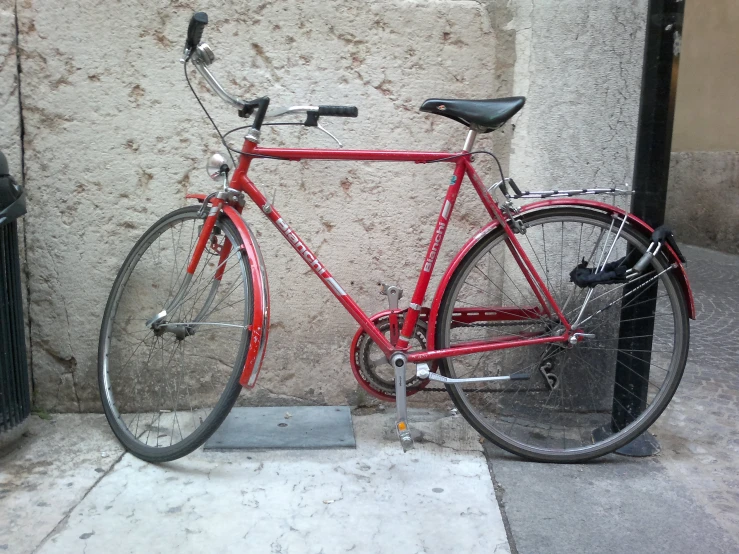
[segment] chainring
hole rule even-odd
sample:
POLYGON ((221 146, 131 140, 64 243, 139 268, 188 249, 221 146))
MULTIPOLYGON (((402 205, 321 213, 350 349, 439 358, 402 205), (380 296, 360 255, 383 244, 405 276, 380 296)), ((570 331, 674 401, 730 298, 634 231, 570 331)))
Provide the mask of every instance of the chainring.
MULTIPOLYGON (((367 392, 380 399, 391 402, 395 402, 394 370, 385 357, 382 351, 367 333, 360 329, 356 334, 351 346, 351 358, 353 373, 360 384, 367 392)), ((422 390, 429 382, 415 376, 415 364, 408 363, 406 391, 406 397, 422 390)), ((410 342, 410 350, 425 350, 427 345, 426 336, 427 324, 423 321, 419 320, 410 342)), ((374 324, 385 336, 389 338, 390 323, 387 311, 370 317, 374 324)), ((404 318, 404 313, 398 313, 398 325, 402 326, 404 318)))

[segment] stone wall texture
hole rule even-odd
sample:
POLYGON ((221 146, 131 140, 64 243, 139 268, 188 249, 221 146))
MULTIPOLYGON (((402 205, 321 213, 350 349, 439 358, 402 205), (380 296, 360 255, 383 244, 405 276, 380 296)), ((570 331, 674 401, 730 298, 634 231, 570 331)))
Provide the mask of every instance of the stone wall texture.
MULTIPOLYGON (((480 138, 479 147, 494 148, 524 187, 618 185, 631 175, 646 1, 544 1, 390 0, 362 2, 347 0, 300 0, 293 2, 163 1, 109 3, 78 0, 18 0, 17 7, 22 82, 23 143, 30 208, 25 230, 31 342, 36 405, 54 411, 99 411, 96 364, 99 327, 109 288, 128 250, 149 225, 170 210, 185 205, 185 193, 215 190, 203 167, 208 154, 223 149, 185 84, 179 59, 187 22, 193 10, 207 11, 211 20, 204 37, 218 56, 212 70, 228 89, 243 97, 270 96, 274 105, 317 103, 358 105, 360 118, 324 122, 350 148, 459 150, 466 130, 450 120, 417 112, 428 96, 482 98, 520 94, 528 96, 527 108, 500 132, 480 138)), ((386 308, 376 282, 396 283, 405 288, 407 306, 451 171, 446 165, 258 161, 251 174, 280 210, 367 313, 386 308)), ((348 346, 357 327, 256 208, 243 212, 260 240, 270 278, 272 323, 266 361, 252 398, 255 403, 356 403, 358 390, 349 369, 348 346)), ((463 189, 426 302, 454 251, 487 220, 470 186, 463 189)), ((264 130, 263 144, 332 148, 331 139, 312 129, 264 130)), ((2 67, 3 125, 18 140, 19 128, 12 55, 8 54, 2 67)), ((195 87, 224 131, 242 122, 193 75, 195 87)), ((3 52, 11 52, 15 36, 14 4, 0 3, 3 52)), ((491 183, 498 179, 488 162, 480 160, 481 175, 491 183)), ((7 143, 20 153, 19 140, 7 143)))
POLYGON ((692 244, 732 253, 739 253, 739 151, 722 152, 673 152, 671 158, 666 219, 673 229, 678 239, 692 244))
POLYGON ((734 0, 714 0, 710 2, 685 2, 684 26, 676 101, 674 131, 672 149, 679 152, 736 151, 739 147, 739 104, 736 100, 736 91, 739 86, 739 74, 736 70, 736 61, 739 56, 739 42, 736 38, 736 29, 739 24, 739 3, 734 0))
POLYGON ((709 3, 687 2, 685 8, 685 21, 675 111, 675 125, 672 148, 667 216, 679 239, 693 244, 733 253, 739 253, 739 105, 736 100, 736 91, 739 84, 739 73, 735 70, 739 47, 735 30, 739 20, 739 4, 734 0, 717 0, 709 3))
POLYGON ((11 168, 19 175, 21 170, 21 154, 18 82, 15 13, 14 2, 7 0, 1 0, 0 5, 0 120, 2 124, 2 133, 0 133, 0 148, 6 157, 11 168))
POLYGON ((593 2, 587 0, 549 1, 516 0, 509 27, 516 30, 516 57, 513 92, 528 97, 526 108, 516 122, 516 132, 512 142, 511 174, 522 188, 530 190, 603 186, 620 186, 632 179, 639 101, 647 1, 643 0, 620 2, 593 2))
MULTIPOLYGON (((13 0, 0 0, 0 121, 2 128, 0 135, 0 149, 6 157, 11 172, 20 183, 22 179, 21 120, 20 116, 18 62, 18 53, 16 35, 15 4, 13 0)), ((20 218, 17 225, 18 233, 18 241, 21 254, 21 267, 22 293, 25 305, 27 305, 27 290, 24 242, 25 233, 24 228, 25 218, 20 218)), ((28 351, 30 353, 30 333, 27 325, 29 321, 26 317, 25 337, 28 351)))

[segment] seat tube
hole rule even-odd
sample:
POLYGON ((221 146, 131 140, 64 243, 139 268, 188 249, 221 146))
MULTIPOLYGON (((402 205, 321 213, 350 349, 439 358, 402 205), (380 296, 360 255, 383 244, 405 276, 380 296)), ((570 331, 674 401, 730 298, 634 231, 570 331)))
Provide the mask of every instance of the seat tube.
MULTIPOLYGON (((397 344, 398 349, 407 348, 414 331, 438 254, 440 250, 465 172, 467 156, 461 156, 457 162, 454 173, 450 181, 447 191, 421 270, 420 276, 410 303, 397 344)), ((471 148, 474 141, 475 131, 470 131, 465 146, 471 148)))

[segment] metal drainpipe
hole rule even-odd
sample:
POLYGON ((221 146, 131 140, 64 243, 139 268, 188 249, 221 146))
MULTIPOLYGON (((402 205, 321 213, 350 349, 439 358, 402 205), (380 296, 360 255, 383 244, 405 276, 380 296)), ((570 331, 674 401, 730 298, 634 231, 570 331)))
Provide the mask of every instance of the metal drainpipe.
MULTIPOLYGON (((664 223, 670 159, 684 9, 685 0, 649 0, 647 22, 633 184, 635 193, 632 200, 631 212, 655 228, 664 223)), ((656 307, 657 287, 652 287, 642 294, 639 305, 622 310, 619 331, 619 348, 639 350, 645 355, 640 361, 619 351, 616 366, 612 424, 614 428, 622 428, 632 422, 646 406, 651 360, 650 355, 654 322, 651 317, 656 307)), ((660 449, 655 438, 646 432, 617 452, 622 454, 636 456, 651 455, 660 449)), ((626 287, 623 294, 628 294, 630 288, 626 287)))

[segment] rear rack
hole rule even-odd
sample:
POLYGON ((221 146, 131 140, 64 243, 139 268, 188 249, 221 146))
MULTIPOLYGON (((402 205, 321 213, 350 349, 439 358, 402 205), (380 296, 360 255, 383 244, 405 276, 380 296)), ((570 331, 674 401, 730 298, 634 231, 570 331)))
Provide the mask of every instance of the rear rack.
POLYGON ((613 187, 611 188, 586 188, 563 190, 527 191, 521 191, 512 179, 506 177, 505 181, 499 181, 490 187, 489 192, 491 192, 498 187, 508 200, 512 200, 526 198, 543 198, 570 197, 584 195, 598 195, 602 194, 619 195, 631 195, 635 193, 631 190, 621 189, 613 187), (509 193, 506 185, 510 185, 514 192, 513 196, 509 193))
POLYGON ((513 195, 511 198, 515 199, 526 198, 538 198, 561 197, 569 197, 583 195, 596 195, 601 194, 624 195, 630 195, 634 192, 628 190, 613 188, 595 188, 591 189, 556 190, 548 191, 524 191, 520 194, 513 195))

